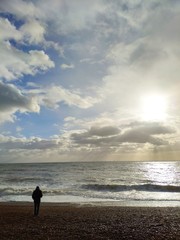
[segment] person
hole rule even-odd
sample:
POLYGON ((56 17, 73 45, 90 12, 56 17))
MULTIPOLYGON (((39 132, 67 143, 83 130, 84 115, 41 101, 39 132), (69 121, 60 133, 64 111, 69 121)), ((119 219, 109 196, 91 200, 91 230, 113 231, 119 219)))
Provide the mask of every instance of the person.
POLYGON ((38 185, 34 191, 33 190, 32 197, 34 201, 34 216, 38 216, 39 212, 39 210, 41 199, 43 195, 41 190, 40 189, 38 185))

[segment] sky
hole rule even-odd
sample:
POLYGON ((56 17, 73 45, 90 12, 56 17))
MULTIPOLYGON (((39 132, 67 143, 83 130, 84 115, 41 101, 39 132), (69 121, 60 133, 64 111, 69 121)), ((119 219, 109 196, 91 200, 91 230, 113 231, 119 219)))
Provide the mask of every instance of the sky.
POLYGON ((179 47, 180 37, 180 1, 176 0, 76 0, 14 0, 0 0, 0 153, 0 163, 17 162, 48 162, 91 161, 139 161, 180 160, 180 97, 179 93, 180 85, 180 51, 179 47))

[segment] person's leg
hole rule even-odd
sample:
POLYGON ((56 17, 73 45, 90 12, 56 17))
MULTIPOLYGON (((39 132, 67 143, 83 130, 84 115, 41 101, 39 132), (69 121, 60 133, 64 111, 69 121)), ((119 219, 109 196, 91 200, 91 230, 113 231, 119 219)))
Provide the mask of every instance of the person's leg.
POLYGON ((36 216, 36 202, 34 200, 34 216, 36 216))
POLYGON ((36 212, 38 216, 39 212, 40 202, 38 202, 37 205, 37 211, 36 212))

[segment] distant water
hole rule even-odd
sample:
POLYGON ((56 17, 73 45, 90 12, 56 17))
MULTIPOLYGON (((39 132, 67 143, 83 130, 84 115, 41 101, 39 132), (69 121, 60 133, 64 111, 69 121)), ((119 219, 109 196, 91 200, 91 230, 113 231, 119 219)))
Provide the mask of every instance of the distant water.
POLYGON ((18 164, 0 164, 0 202, 19 201, 32 201, 31 195, 33 190, 38 184, 44 193, 43 202, 61 202, 96 203, 100 202, 106 204, 124 205, 129 206, 180 206, 180 162, 94 162, 90 163, 64 163, 18 164))

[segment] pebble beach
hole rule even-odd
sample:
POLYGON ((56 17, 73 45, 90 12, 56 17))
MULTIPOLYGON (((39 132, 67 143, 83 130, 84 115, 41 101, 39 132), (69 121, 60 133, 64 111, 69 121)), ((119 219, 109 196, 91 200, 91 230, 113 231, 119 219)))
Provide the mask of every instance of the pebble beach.
POLYGON ((93 239, 91 240, 100 239, 134 239, 138 240, 151 239, 155 240, 168 239, 180 239, 180 209, 175 207, 130 207, 108 206, 97 206, 89 204, 79 205, 81 204, 41 204, 40 213, 37 217, 33 216, 33 204, 29 203, 0 203, 0 240, 24 240, 41 239, 45 240, 70 239, 93 239))

